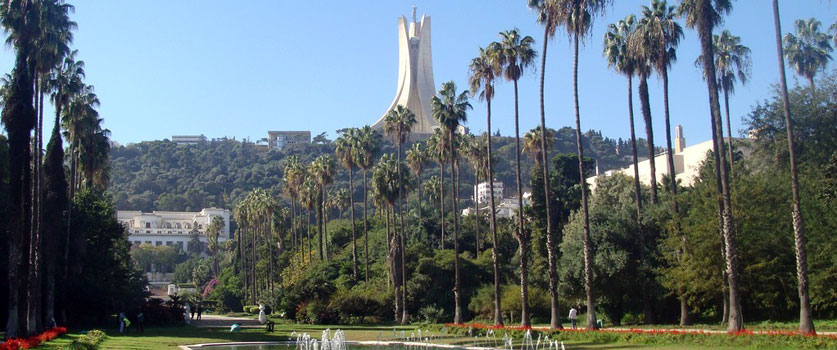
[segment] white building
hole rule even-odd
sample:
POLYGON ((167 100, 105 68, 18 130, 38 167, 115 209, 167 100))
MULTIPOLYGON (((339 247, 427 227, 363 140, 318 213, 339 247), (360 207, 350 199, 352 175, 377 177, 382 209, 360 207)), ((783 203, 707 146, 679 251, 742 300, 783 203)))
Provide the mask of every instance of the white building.
MULTIPOLYGON (((496 208, 496 218, 513 218, 517 216, 519 201, 517 198, 495 198, 496 208)), ((525 192, 523 195, 523 206, 531 205, 531 192, 525 192)), ((487 201, 484 206, 480 206, 480 213, 487 216, 489 212, 490 203, 489 205, 487 201)), ((462 215, 465 216, 471 215, 475 213, 473 209, 469 207, 462 210, 462 215)))
POLYGON ((172 142, 179 144, 186 145, 197 144, 202 143, 207 141, 206 136, 202 135, 172 135, 172 142))
MULTIPOLYGON (((677 125, 673 148, 674 153, 673 158, 676 178, 682 186, 692 186, 699 173, 700 167, 702 163, 706 158, 708 153, 713 150, 713 144, 712 140, 705 141, 685 148, 685 141, 682 126, 677 125)), ((658 184, 662 183, 663 177, 668 175, 668 165, 667 152, 654 157, 656 171, 655 172, 656 180, 658 184)), ((600 175, 587 178, 586 180, 590 186, 591 190, 595 190, 596 184, 596 180, 598 176, 609 176, 614 173, 619 172, 630 177, 634 177, 634 167, 631 165, 625 168, 606 171, 600 175)), ((646 185, 650 185, 650 160, 646 159, 638 162, 638 171, 640 182, 646 185)), ((742 143, 747 142, 747 139, 733 139, 734 145, 739 145, 734 150, 744 152, 745 156, 750 151, 745 147, 739 147, 742 143)), ((728 146, 729 139, 724 139, 728 146)))
MULTIPOLYGON (((489 184, 487 181, 480 183, 474 187, 474 199, 478 205, 490 205, 490 199, 489 184)), ((499 203, 503 199, 504 185, 501 181, 494 180, 493 183, 495 203, 499 203)))
POLYGON ((287 146, 297 144, 306 144, 311 143, 311 131, 268 131, 268 148, 273 149, 280 150, 287 146))
POLYGON ((188 212, 154 211, 150 213, 146 213, 139 211, 117 210, 117 219, 129 232, 128 241, 135 245, 146 244, 157 246, 165 245, 182 248, 186 252, 193 231, 197 231, 201 242, 205 244, 209 241, 206 234, 209 225, 214 217, 219 216, 224 220, 224 226, 219 237, 219 243, 232 238, 230 232, 230 210, 212 207, 203 209, 199 212, 188 212))

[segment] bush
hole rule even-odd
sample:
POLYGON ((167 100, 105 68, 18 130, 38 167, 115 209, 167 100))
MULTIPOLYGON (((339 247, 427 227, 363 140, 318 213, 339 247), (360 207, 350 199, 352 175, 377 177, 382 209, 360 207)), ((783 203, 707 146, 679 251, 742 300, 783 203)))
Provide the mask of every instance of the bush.
POLYGON ((444 316, 444 310, 433 305, 428 305, 419 309, 418 313, 421 318, 421 321, 432 324, 440 323, 444 316))
POLYGON ((301 304, 296 311, 296 320, 301 323, 312 324, 319 324, 334 323, 335 319, 334 314, 330 311, 325 303, 317 299, 314 299, 309 302, 301 304))
POLYGON ((94 350, 98 349, 98 345, 106 338, 106 334, 103 331, 94 329, 80 336, 72 341, 67 347, 68 350, 94 350))
POLYGON ((338 323, 345 324, 378 323, 384 320, 391 309, 386 295, 361 287, 357 287, 350 290, 340 290, 333 294, 328 305, 330 312, 335 314, 338 323))

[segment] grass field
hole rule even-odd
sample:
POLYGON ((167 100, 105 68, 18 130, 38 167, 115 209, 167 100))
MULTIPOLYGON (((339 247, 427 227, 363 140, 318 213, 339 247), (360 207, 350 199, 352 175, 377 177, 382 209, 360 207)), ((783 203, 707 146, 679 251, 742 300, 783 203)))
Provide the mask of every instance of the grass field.
MULTIPOLYGON (((348 340, 387 340, 393 338, 393 328, 399 335, 402 330, 408 335, 417 329, 413 327, 373 326, 319 326, 284 324, 277 325, 275 333, 267 333, 262 329, 244 329, 239 333, 230 333, 227 329, 219 328, 198 328, 186 326, 166 327, 159 328, 153 327, 147 328, 144 334, 140 335, 133 333, 126 336, 120 336, 115 329, 104 329, 109 335, 99 348, 105 350, 140 350, 175 349, 180 345, 216 342, 257 341, 279 341, 289 339, 291 332, 295 331, 308 333, 317 339, 323 329, 329 328, 333 330, 340 329, 344 330, 348 340)), ((617 343, 597 344, 586 342, 573 342, 569 341, 565 343, 567 349, 610 349, 614 350, 629 349, 660 349, 687 350, 710 349, 714 350, 729 349, 752 349, 756 347, 731 347, 679 345, 657 345, 653 346, 617 343)), ((79 331, 74 330, 69 334, 48 343, 39 348, 47 350, 60 350, 79 335, 79 331)), ((447 337, 436 341, 443 343, 471 345, 474 338, 466 337, 447 337)), ((760 346, 759 349, 789 350, 795 347, 770 347, 760 346)))

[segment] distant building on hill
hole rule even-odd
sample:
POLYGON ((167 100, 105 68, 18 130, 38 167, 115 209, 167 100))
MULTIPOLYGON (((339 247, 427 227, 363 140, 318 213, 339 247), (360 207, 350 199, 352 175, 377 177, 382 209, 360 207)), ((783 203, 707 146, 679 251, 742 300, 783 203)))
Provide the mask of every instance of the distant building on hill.
POLYGON ((207 141, 207 137, 202 134, 200 135, 173 135, 171 141, 177 144, 187 145, 196 144, 202 143, 207 141))
MULTIPOLYGON (((682 126, 677 125, 673 142, 673 150, 674 170, 675 176, 682 186, 689 186, 693 185, 696 177, 698 176, 701 164, 705 160, 707 155, 713 148, 713 144, 712 140, 705 141, 688 147, 685 146, 685 140, 682 126)), ((662 184, 663 177, 668 175, 668 164, 667 153, 664 152, 654 157, 656 172, 655 172, 657 184, 662 184)), ((587 178, 586 180, 591 189, 595 191, 597 176, 609 176, 618 172, 631 177, 634 177, 634 168, 632 164, 630 166, 620 169, 609 170, 598 175, 587 178)), ((638 171, 640 182, 645 185, 650 185, 650 160, 646 159, 638 162, 638 171)), ((747 142, 747 139, 734 138, 733 141, 736 152, 743 151, 745 155, 750 152, 744 147, 740 147, 741 144, 747 142)), ((725 143, 729 145, 730 140, 725 137, 725 143)))
POLYGON ((219 243, 232 238, 230 234, 230 210, 212 207, 203 209, 199 212, 154 211, 150 213, 128 210, 117 210, 117 219, 129 232, 128 241, 134 245, 147 244, 155 246, 171 246, 188 251, 188 246, 193 232, 197 232, 201 243, 206 244, 208 240, 206 233, 213 218, 219 215, 225 222, 219 236, 219 243))
MULTIPOLYGON (((486 181, 480 183, 474 187, 474 200, 480 205, 484 205, 489 204, 490 200, 489 183, 486 181)), ((493 182, 494 194, 495 200, 495 204, 499 203, 503 198, 504 189, 504 185, 502 182, 495 179, 493 182)))
POLYGON ((311 131, 268 131, 268 149, 273 150, 280 150, 289 145, 298 144, 307 144, 311 143, 311 131))

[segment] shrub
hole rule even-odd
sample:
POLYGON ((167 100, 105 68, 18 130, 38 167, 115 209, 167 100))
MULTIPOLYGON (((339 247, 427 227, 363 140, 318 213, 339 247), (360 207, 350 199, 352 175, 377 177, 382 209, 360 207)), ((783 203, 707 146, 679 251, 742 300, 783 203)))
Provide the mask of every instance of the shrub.
POLYGON ((333 294, 329 302, 328 307, 331 313, 335 314, 338 323, 343 324, 378 323, 385 319, 386 316, 391 309, 387 301, 387 297, 366 288, 361 287, 357 287, 350 290, 340 290, 333 294))
POLYGON ((418 312, 422 322, 433 324, 439 323, 443 319, 444 315, 444 310, 433 305, 428 305, 419 309, 418 312))
POLYGON ((103 331, 94 329, 80 336, 72 341, 67 347, 68 350, 94 350, 98 349, 98 345, 106 338, 106 334, 103 331))

